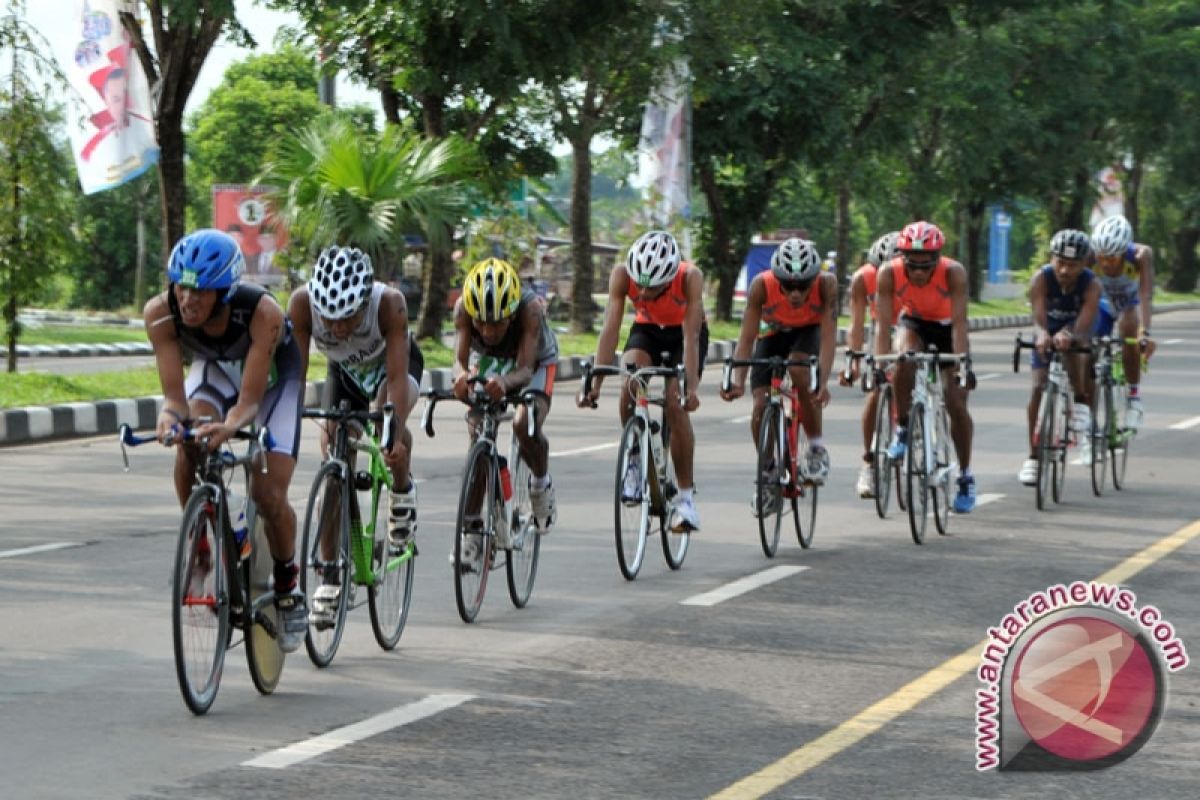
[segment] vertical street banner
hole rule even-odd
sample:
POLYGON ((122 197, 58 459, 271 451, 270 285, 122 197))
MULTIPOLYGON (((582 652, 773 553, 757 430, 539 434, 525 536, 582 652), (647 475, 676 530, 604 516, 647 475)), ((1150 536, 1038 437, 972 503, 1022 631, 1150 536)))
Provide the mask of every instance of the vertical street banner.
POLYGON ((1097 191, 1097 198, 1091 210, 1089 218, 1089 226, 1093 227, 1106 217, 1124 214, 1125 200, 1121 175, 1121 166, 1117 164, 1104 167, 1095 175, 1095 183, 1097 191))
POLYGON ((280 285, 284 280, 284 272, 276 256, 287 244, 287 231, 274 216, 264 196, 275 191, 275 187, 263 185, 217 184, 212 187, 213 199, 214 227, 227 232, 237 240, 245 258, 246 268, 243 279, 269 286, 280 285))
POLYGON ((645 107, 639 143, 639 181, 648 194, 648 207, 651 223, 658 227, 667 228, 676 217, 690 219, 690 164, 691 160, 690 71, 685 60, 679 60, 669 68, 645 107))
POLYGON ((130 45, 129 35, 120 22, 119 12, 133 9, 134 4, 125 0, 84 0, 72 4, 62 27, 65 40, 61 59, 79 101, 67 112, 76 116, 68 127, 80 181, 84 193, 89 194, 116 187, 135 178, 157 163, 159 155, 150 93, 144 73, 130 45))

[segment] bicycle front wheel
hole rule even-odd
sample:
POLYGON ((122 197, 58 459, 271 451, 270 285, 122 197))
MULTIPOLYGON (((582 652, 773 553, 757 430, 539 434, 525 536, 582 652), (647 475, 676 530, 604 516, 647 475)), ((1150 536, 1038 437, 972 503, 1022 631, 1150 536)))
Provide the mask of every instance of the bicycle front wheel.
POLYGON ((243 593, 247 598, 251 614, 246 623, 245 646, 249 670, 256 689, 262 694, 271 694, 277 686, 283 669, 285 655, 279 645, 277 637, 282 625, 281 617, 274 601, 274 564, 261 515, 254 520, 252 555, 242 562, 243 593))
POLYGON ((1105 487, 1108 464, 1108 448, 1112 427, 1112 405, 1111 388, 1104 385, 1100 380, 1095 387, 1094 407, 1092 413, 1090 436, 1091 451, 1090 459, 1091 485, 1095 496, 1102 496, 1105 487))
POLYGON ((1038 466, 1036 486, 1036 504, 1038 511, 1044 509, 1051 492, 1052 466, 1054 462, 1053 450, 1054 436, 1054 417, 1056 410, 1055 397, 1051 386, 1047 386, 1043 393, 1040 405, 1038 436, 1036 447, 1038 466))
POLYGON ((202 715, 210 708, 217 694, 230 632, 229 577, 231 567, 217 516, 216 504, 209 490, 199 489, 190 496, 185 507, 175 557, 172 591, 172 625, 174 657, 178 682, 184 702, 194 714, 202 715))
MULTIPOLYGON (((396 548, 388 539, 387 487, 376 481, 367 500, 360 500, 360 505, 375 504, 370 517, 363 518, 369 519, 372 547, 371 555, 372 577, 368 593, 369 614, 374 636, 379 646, 386 651, 394 649, 402 635, 410 608, 414 576, 416 549, 415 541, 411 538, 403 548, 396 548)), ((364 535, 354 530, 354 535, 364 535)))
POLYGON ((510 598, 515 607, 524 608, 529 601, 537 573, 541 537, 534 522, 530 494, 531 470, 514 448, 510 462, 516 465, 513 475, 513 500, 510 518, 511 548, 506 555, 506 571, 510 598))
POLYGON ((650 494, 647 477, 650 466, 648 453, 649 441, 644 437, 642 419, 632 415, 623 428, 616 462, 615 509, 614 520, 617 557, 621 574, 628 580, 635 580, 644 559, 650 522, 650 494))
POLYGON ((497 476, 492 468, 492 458, 488 445, 482 441, 478 441, 469 449, 457 514, 454 550, 455 564, 455 594, 457 607, 463 621, 469 623, 474 621, 482 604, 491 563, 497 486, 497 476), (478 510, 471 514, 473 501, 479 501, 478 510))
POLYGON ((332 661, 345 629, 349 600, 351 573, 350 569, 348 488, 342 477, 340 464, 328 460, 319 468, 307 500, 301 551, 303 560, 300 582, 311 616, 305 642, 306 649, 311 660, 317 667, 325 667, 332 661), (329 599, 326 589, 319 600, 316 595, 321 586, 338 587, 337 599, 329 599), (325 558, 323 542, 332 547, 331 557, 325 558))
MULTIPOLYGON (((662 451, 665 461, 662 472, 666 475, 665 484, 659 487, 663 497, 662 512, 660 516, 660 538, 665 560, 670 570, 679 570, 682 566, 690 543, 691 531, 673 532, 670 528, 670 511, 672 507, 671 498, 677 496, 677 480, 673 459, 670 454, 669 428, 664 423, 659 434, 662 438, 662 451)), ((650 436, 656 435, 651 431, 650 436)))
POLYGON ((760 429, 755 493, 756 513, 762 549, 767 558, 774 557, 778 549, 783 511, 783 495, 780 476, 786 474, 789 462, 787 458, 786 440, 780 434, 780 408, 769 403, 764 409, 760 429))
POLYGON ((1054 419, 1054 436, 1052 498, 1055 503, 1061 503, 1064 494, 1068 444, 1070 435, 1069 424, 1070 405, 1066 396, 1060 396, 1056 404, 1054 419))
POLYGON ((946 535, 948 530, 951 496, 950 488, 954 482, 952 463, 948 413, 943 405, 937 414, 933 453, 935 460, 931 489, 934 511, 933 515, 936 528, 940 535, 946 535))
POLYGON ((872 479, 874 494, 874 502, 877 514, 881 519, 887 516, 893 480, 894 468, 887 454, 887 448, 894 435, 894 421, 891 385, 885 384, 880 388, 875 418, 872 452, 872 479))
POLYGON ((1134 437, 1134 432, 1126 427, 1118 409, 1126 409, 1126 391, 1123 384, 1118 399, 1113 401, 1112 422, 1113 435, 1110 445, 1111 450, 1112 474, 1114 489, 1119 490, 1126 488, 1126 472, 1128 453, 1134 437))
POLYGON ((906 458, 906 492, 911 535, 915 544, 923 544, 928 519, 929 491, 929 466, 926 448, 926 436, 923 407, 919 404, 914 404, 910 412, 906 458))
MULTIPOLYGON (((790 480, 786 483, 786 491, 790 494, 791 510, 798 542, 805 550, 811 546, 815 530, 816 511, 819 488, 816 482, 803 480, 803 468, 799 466, 799 460, 805 457, 808 450, 808 441, 802 426, 797 433, 796 452, 792 454, 790 445, 786 446, 784 451, 790 480)), ((786 439, 787 432, 785 428, 780 434, 786 439)))

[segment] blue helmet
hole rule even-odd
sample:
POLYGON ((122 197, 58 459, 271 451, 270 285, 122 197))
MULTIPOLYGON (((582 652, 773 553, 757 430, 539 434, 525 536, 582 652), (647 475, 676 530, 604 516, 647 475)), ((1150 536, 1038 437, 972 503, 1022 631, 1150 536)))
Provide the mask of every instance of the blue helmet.
POLYGON ((235 239, 227 233, 214 229, 201 229, 183 237, 175 246, 168 261, 167 276, 170 283, 193 289, 208 290, 227 290, 220 298, 220 303, 228 303, 233 296, 245 266, 243 255, 235 239))

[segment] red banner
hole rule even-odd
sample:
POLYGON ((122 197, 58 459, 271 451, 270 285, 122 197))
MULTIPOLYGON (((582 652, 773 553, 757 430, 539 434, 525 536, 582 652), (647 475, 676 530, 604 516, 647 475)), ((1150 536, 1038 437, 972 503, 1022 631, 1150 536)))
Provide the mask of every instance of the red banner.
POLYGON ((239 242, 246 262, 246 270, 243 279, 267 285, 282 284, 285 275, 277 257, 287 244, 287 231, 274 216, 264 196, 273 191, 275 187, 259 185, 251 186, 240 184, 217 184, 212 187, 213 199, 214 227, 229 233, 239 242))

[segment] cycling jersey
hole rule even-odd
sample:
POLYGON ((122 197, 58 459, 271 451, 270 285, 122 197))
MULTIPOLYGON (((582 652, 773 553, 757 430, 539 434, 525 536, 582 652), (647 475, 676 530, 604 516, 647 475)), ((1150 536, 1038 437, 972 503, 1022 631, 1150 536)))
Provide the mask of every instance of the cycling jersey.
POLYGON ((1102 304, 1106 311, 1114 316, 1122 313, 1125 309, 1139 305, 1140 270, 1136 261, 1136 245, 1130 244, 1122 258, 1124 263, 1121 272, 1115 276, 1107 276, 1102 268, 1097 267, 1095 274, 1103 290, 1102 304))
POLYGON ((765 295, 761 311, 759 330, 759 338, 775 335, 781 331, 815 325, 819 325, 822 321, 825 303, 821 293, 821 281, 818 280, 801 305, 797 306, 792 304, 788 294, 782 291, 779 279, 771 271, 761 273, 765 295))
POLYGON ((952 305, 948 274, 950 259, 943 257, 939 259, 928 282, 922 286, 917 286, 909 281, 902 257, 898 257, 891 262, 894 287, 893 311, 899 310, 899 316, 929 322, 948 324, 952 321, 952 305))
POLYGON ((1047 318, 1047 331, 1052 334, 1075 322, 1082 308, 1086 294, 1095 276, 1091 269, 1084 269, 1079 275, 1071 291, 1064 293, 1051 265, 1046 265, 1041 270, 1042 282, 1045 287, 1045 303, 1047 318))
MULTIPOLYGON (((387 285, 376 282, 370 293, 365 316, 359 326, 345 339, 338 339, 327 326, 320 314, 312 313, 312 339, 318 350, 327 356, 331 364, 336 364, 345 378, 353 382, 365 397, 374 397, 386 379, 386 339, 379 326, 379 308, 387 285)), ((409 354, 409 373, 420 384, 423 368, 423 357, 411 334, 408 338, 409 354)))
POLYGON ((645 290, 640 289, 634 282, 630 281, 627 291, 627 295, 635 310, 635 322, 656 325, 662 327, 681 326, 685 318, 688 304, 686 285, 687 275, 694 268, 689 262, 681 262, 679 269, 666 290, 656 297, 648 300, 642 297, 645 290))
POLYGON ((877 319, 877 283, 878 269, 875 265, 868 263, 861 266, 851 277, 851 282, 861 276, 865 291, 871 320, 877 319))
MULTIPOLYGON (((479 375, 490 376, 506 374, 516 369, 519 349, 524 333, 519 323, 528 304, 542 301, 531 291, 527 289, 522 292, 518 308, 502 340, 495 345, 487 345, 472 324, 470 336, 470 348, 473 354, 472 363, 479 365, 479 375)), ((541 314, 537 353, 533 367, 535 371, 542 367, 557 365, 558 351, 557 340, 545 316, 541 314)))

